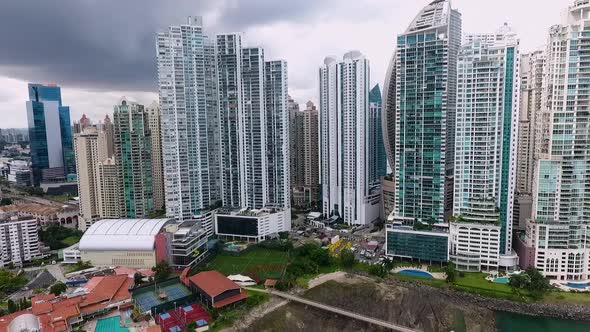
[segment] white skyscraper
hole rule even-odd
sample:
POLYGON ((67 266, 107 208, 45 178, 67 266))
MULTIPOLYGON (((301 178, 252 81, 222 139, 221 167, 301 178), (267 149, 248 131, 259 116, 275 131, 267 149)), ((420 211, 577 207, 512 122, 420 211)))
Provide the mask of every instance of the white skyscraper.
POLYGON ((323 200, 322 212, 327 217, 338 216, 349 224, 367 224, 379 218, 380 189, 378 184, 372 186, 369 180, 370 163, 375 161, 368 148, 369 100, 370 69, 368 60, 358 51, 352 51, 345 54, 343 60, 339 62, 332 58, 326 58, 323 66, 319 69, 320 89, 320 172, 323 200))
POLYGON ((242 48, 242 108, 239 117, 241 126, 239 132, 241 171, 240 184, 241 192, 241 206, 255 209, 264 207, 268 202, 268 192, 269 186, 267 168, 267 121, 265 108, 264 81, 264 49, 256 47, 256 48, 242 48))
POLYGON ((242 147, 239 136, 242 127, 241 118, 243 106, 242 89, 242 50, 240 34, 222 34, 216 36, 215 50, 218 80, 218 105, 220 128, 220 137, 221 195, 224 206, 238 207, 242 204, 241 195, 242 191, 240 178, 244 178, 244 170, 241 166, 241 155, 242 147))
POLYGON ((534 250, 534 259, 530 260, 547 277, 560 280, 586 280, 590 278, 590 110, 589 100, 590 90, 588 83, 590 79, 590 37, 590 2, 586 0, 576 0, 566 13, 562 24, 551 27, 547 44, 544 83, 543 81, 542 107, 540 118, 537 122, 536 149, 540 156, 535 165, 533 185, 533 223, 527 226, 526 243, 534 250))
POLYGON ((267 207, 290 208, 289 141, 287 97, 287 64, 283 61, 265 61, 263 47, 243 48, 240 33, 218 34, 212 41, 203 32, 202 19, 189 17, 189 24, 169 27, 168 31, 158 34, 157 39, 158 64, 165 196, 167 215, 181 219, 192 218, 213 218, 206 212, 217 207, 244 209, 259 209, 267 207))
POLYGON ((290 133, 289 120, 288 97, 287 63, 281 60, 265 61, 265 79, 264 84, 267 130, 266 128, 267 137, 266 141, 268 158, 267 165, 268 183, 269 187, 268 194, 268 198, 269 204, 280 206, 286 208, 291 207, 290 144, 290 133))
POLYGON ((506 24, 495 33, 485 34, 469 34, 465 36, 458 60, 458 83, 455 142, 454 195, 453 216, 450 231, 450 244, 451 260, 455 262, 460 270, 468 270, 512 268, 518 264, 518 258, 512 251, 512 220, 513 206, 516 183, 516 167, 519 103, 519 40, 506 24))
POLYGON ((219 163, 211 160, 220 153, 210 151, 218 146, 216 139, 218 123, 215 62, 212 42, 203 34, 202 19, 198 17, 189 17, 187 25, 170 26, 167 31, 157 34, 158 79, 162 122, 162 141, 166 211, 168 217, 175 217, 180 219, 189 218, 200 214, 219 199, 218 176, 219 163))

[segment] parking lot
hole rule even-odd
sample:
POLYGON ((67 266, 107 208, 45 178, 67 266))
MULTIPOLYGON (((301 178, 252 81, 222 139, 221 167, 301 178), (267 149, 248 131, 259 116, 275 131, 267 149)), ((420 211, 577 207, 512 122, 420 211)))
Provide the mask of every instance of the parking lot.
POLYGON ((374 264, 382 261, 385 253, 384 250, 385 238, 383 230, 375 231, 372 225, 338 229, 335 227, 316 228, 308 224, 300 225, 292 228, 291 237, 297 243, 302 244, 311 241, 315 241, 326 247, 333 246, 340 240, 340 244, 336 250, 336 253, 347 247, 355 254, 355 258, 359 261, 374 264))

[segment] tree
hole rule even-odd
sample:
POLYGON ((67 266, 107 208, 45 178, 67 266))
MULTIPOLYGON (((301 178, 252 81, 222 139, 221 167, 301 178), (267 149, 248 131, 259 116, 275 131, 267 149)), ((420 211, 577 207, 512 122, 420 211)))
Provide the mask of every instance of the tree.
POLYGON ((58 296, 64 292, 66 291, 67 287, 63 282, 58 282, 50 287, 50 293, 54 294, 54 295, 58 296))
POLYGON ((13 204, 13 201, 9 198, 5 197, 0 200, 0 206, 4 206, 13 204))
POLYGON ((340 252, 339 261, 340 265, 344 268, 349 269, 353 267, 355 263, 355 257, 353 251, 352 253, 349 249, 345 249, 340 252))
POLYGON ((445 269, 446 278, 446 282, 449 283, 453 283, 456 279, 456 268, 454 263, 450 262, 449 262, 445 269))
POLYGON ((543 292, 549 290, 551 287, 549 281, 535 268, 531 267, 526 270, 526 274, 527 274, 530 280, 529 290, 532 291, 543 292))
POLYGON ((151 270, 155 272, 155 281, 158 282, 164 281, 164 280, 168 279, 172 271, 169 265, 166 261, 161 261, 154 267, 151 270))
POLYGON ((134 285, 137 286, 141 285, 143 282, 143 277, 141 273, 137 272, 134 275, 134 285))
POLYGON ((368 272, 372 275, 382 278, 384 278, 388 275, 388 271, 390 271, 386 269, 384 265, 378 264, 374 264, 370 266, 368 272))
POLYGON ((18 309, 16 303, 11 299, 10 298, 7 302, 7 308, 9 312, 9 313, 13 313, 17 311, 18 309))

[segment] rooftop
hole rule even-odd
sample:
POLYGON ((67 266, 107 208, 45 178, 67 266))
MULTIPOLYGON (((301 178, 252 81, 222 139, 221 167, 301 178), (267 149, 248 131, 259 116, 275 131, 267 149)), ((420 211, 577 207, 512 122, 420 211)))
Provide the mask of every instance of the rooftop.
POLYGON ((96 250, 112 251, 121 250, 129 250, 148 251, 154 249, 155 241, 155 236, 161 231, 165 224, 173 219, 104 219, 96 222, 85 232, 80 241, 79 246, 81 251, 96 250))
POLYGON ((126 301, 132 299, 129 290, 134 280, 125 276, 107 276, 92 279, 89 283, 93 283, 93 287, 83 294, 69 298, 65 297, 57 297, 51 294, 47 295, 41 295, 31 298, 32 308, 17 312, 13 314, 0 317, 0 331, 7 331, 8 326, 18 317, 24 315, 33 315, 38 321, 43 332, 59 332, 66 331, 70 328, 69 323, 69 319, 79 316, 97 312, 106 308, 112 303, 126 301))
POLYGON ((219 295, 229 290, 240 289, 240 286, 226 277, 222 274, 216 271, 206 271, 197 274, 189 278, 190 282, 208 294, 209 296, 214 297, 219 295))

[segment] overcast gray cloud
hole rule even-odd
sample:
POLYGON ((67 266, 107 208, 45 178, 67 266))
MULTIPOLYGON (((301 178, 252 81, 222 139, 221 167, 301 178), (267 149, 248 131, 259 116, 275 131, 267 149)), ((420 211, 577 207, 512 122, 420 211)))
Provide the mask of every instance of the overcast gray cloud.
MULTIPOLYGON (((341 56, 346 50, 359 49, 371 60, 373 83, 381 83, 398 33, 402 32, 417 13, 430 0, 321 0, 282 1, 278 0, 28 0, 4 0, 0 5, 0 127, 25 126, 26 82, 53 82, 61 84, 64 103, 71 105, 73 120, 85 113, 96 119, 110 113, 119 96, 128 95, 146 103, 157 97, 154 34, 170 25, 183 23, 188 15, 204 15, 206 33, 210 34, 229 31, 243 31, 246 44, 263 46, 269 58, 280 58, 289 61, 290 93, 301 102, 316 98, 317 69, 326 55, 341 56)), ((574 0, 456 0, 453 5, 463 13, 463 31, 478 32, 492 31, 504 22, 510 23, 520 35, 524 51, 543 45, 549 26, 560 22, 560 12, 574 0)))

